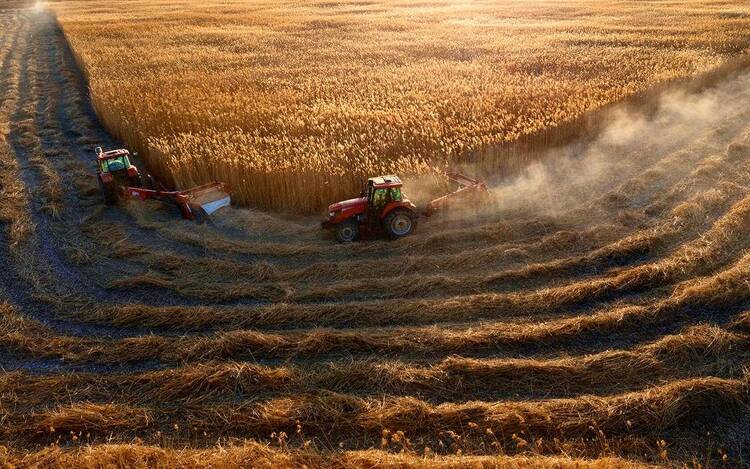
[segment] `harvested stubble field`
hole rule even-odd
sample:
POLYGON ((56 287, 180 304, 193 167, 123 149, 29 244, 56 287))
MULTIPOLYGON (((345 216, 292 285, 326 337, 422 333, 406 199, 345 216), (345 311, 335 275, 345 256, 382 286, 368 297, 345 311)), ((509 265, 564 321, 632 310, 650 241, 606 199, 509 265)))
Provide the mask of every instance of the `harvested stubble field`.
MULTIPOLYGON (((341 138, 329 124, 336 120, 370 130, 354 147, 388 157, 359 170, 401 169, 410 156, 378 147, 376 132, 404 132, 401 150, 435 143, 408 132, 454 126, 462 130, 441 137, 494 145, 511 127, 488 128, 501 110, 496 83, 514 80, 534 89, 518 95, 536 106, 529 96, 591 97, 594 108, 665 79, 704 71, 722 63, 736 66, 750 15, 750 6, 741 2, 622 3, 604 7, 592 2, 557 5, 515 2, 410 4, 418 14, 408 22, 396 2, 310 3, 299 17, 284 14, 290 7, 234 2, 201 8, 195 3, 162 2, 158 19, 149 3, 122 11, 120 2, 57 3, 55 7, 90 77, 94 101, 56 18, 44 10, 11 5, 0 12, 0 366, 0 464, 24 467, 491 467, 588 468, 673 466, 738 467, 749 464, 750 394, 750 74, 738 65, 695 90, 668 90, 642 113, 614 108, 597 132, 547 155, 494 187, 497 203, 490 209, 454 214, 423 223, 415 237, 335 246, 309 218, 242 209, 224 210, 213 224, 197 226, 157 204, 105 208, 93 175, 92 148, 121 146, 101 125, 94 108, 133 145, 173 145, 184 153, 231 121, 239 134, 275 125, 257 141, 306 139, 279 109, 324 122, 316 133, 341 138), (333 67, 331 83, 347 78, 336 104, 328 100, 337 87, 306 79, 309 55, 327 71, 335 62, 330 50, 311 50, 322 37, 326 45, 392 70, 368 97, 384 106, 379 118, 373 118, 351 88, 371 80, 333 67), (446 108, 469 115, 430 115, 430 73, 444 70, 446 108), (483 56, 471 47, 497 50, 492 11, 507 37, 523 32, 536 40, 483 56), (501 56, 520 67, 474 81, 475 67, 501 56), (203 65, 220 50, 241 55, 208 71, 183 61, 186 49, 203 65), (408 38, 422 39, 437 17, 442 25, 428 58, 408 38), (157 37, 164 63, 143 68, 145 44, 157 37), (286 46, 300 62, 284 76, 285 65, 267 52, 286 46), (229 95, 217 117, 209 117, 215 92, 229 95), (397 42, 379 55, 366 38, 397 42), (487 95, 475 102, 462 94, 475 87, 487 95), (184 64, 168 83, 161 71, 184 64), (413 112, 416 124, 388 118, 413 112), (215 89, 199 82, 201 72, 214 82, 215 89), (177 109, 181 118, 162 119, 177 109), (296 79, 300 93, 287 91, 296 79)), ((257 173, 249 160, 237 177, 260 178, 246 192, 279 189, 311 167, 295 163, 306 154, 273 153, 265 143, 256 147, 289 173, 257 173)), ((221 154, 206 150, 203 167, 180 166, 183 153, 158 155, 175 178, 221 176, 221 154)), ((323 151, 329 143, 309 137, 307 150, 323 151)))

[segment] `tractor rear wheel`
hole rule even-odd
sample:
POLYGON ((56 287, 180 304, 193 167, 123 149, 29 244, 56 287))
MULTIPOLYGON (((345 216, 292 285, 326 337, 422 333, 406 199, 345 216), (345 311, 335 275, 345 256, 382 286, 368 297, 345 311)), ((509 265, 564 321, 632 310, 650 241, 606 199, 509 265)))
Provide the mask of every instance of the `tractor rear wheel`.
POLYGON ((156 183, 152 175, 147 173, 143 178, 142 176, 142 187, 148 189, 157 189, 156 183))
POLYGON ((383 223, 385 231, 392 240, 400 239, 413 233, 416 228, 417 221, 416 216, 413 211, 403 208, 397 208, 390 212, 385 218, 383 223))
POLYGON ((139 174, 135 174, 137 175, 128 178, 130 187, 134 187, 139 188, 144 187, 143 181, 141 175, 139 174))
POLYGON ((355 241, 359 236, 359 226, 355 220, 349 219, 339 224, 336 228, 335 236, 337 241, 341 243, 349 243, 355 241))

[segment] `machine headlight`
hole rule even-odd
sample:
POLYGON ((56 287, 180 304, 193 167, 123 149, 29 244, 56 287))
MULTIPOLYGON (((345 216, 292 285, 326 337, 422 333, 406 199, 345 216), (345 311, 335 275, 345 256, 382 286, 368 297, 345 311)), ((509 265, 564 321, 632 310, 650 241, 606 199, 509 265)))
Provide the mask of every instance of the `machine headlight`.
POLYGON ((336 214, 338 212, 332 211, 328 213, 328 217, 330 218, 333 218, 336 214))

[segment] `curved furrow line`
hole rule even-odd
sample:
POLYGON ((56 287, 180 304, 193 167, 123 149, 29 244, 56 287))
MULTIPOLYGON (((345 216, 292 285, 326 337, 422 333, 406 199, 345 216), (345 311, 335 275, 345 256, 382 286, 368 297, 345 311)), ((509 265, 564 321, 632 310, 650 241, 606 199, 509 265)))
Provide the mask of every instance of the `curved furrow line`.
MULTIPOLYGON (((655 287, 662 289, 695 276, 706 275, 728 263, 745 248, 750 239, 750 198, 744 198, 732 206, 702 237, 681 246, 667 256, 655 262, 641 265, 606 275, 546 289, 504 293, 484 293, 451 297, 443 299, 401 300, 390 300, 363 302, 304 304, 283 303, 247 308, 243 320, 255 327, 282 327, 293 324, 300 326, 321 325, 350 327, 385 326, 392 324, 426 324, 446 321, 457 322, 492 318, 496 319, 530 315, 557 314, 565 310, 604 301, 610 302, 647 291, 655 287)), ((223 322, 219 313, 209 319, 219 325, 223 322)), ((174 323, 179 325, 180 315, 172 315, 174 323)), ((237 311, 223 310, 223 314, 236 315, 237 311)), ((238 323, 234 315, 228 319, 230 323, 238 323)), ((196 309, 182 313, 192 315, 196 309)), ((191 326, 198 319, 191 317, 191 326)), ((149 322, 146 316, 138 320, 149 322)), ((106 310, 99 313, 106 317, 106 310)), ((174 309, 164 310, 173 313, 174 309)), ((144 307, 141 312, 149 310, 144 307)))
MULTIPOLYGON (((748 306, 750 294, 745 285, 750 275, 750 256, 746 255, 731 267, 715 275, 684 282, 666 299, 645 305, 616 307, 584 315, 539 322, 511 323, 486 323, 447 327, 398 327, 371 329, 323 330, 265 333, 245 330, 195 337, 143 336, 111 341, 54 335, 48 328, 25 320, 13 325, 12 329, 22 331, 20 335, 12 335, 3 337, 6 347, 39 357, 61 357, 74 362, 112 363, 157 361, 174 363, 222 359, 244 359, 248 360, 301 357, 316 357, 322 360, 340 354, 359 356, 404 354, 416 356, 438 357, 453 354, 539 352, 543 351, 600 349, 619 340, 632 343, 634 337, 647 338, 646 328, 656 335, 672 332, 682 324, 706 320, 724 324, 733 310, 748 306)), ((6 315, 13 317, 12 309, 6 315)), ((137 315, 138 311, 126 312, 137 315)))
MULTIPOLYGON (((725 379, 708 377, 675 381, 641 391, 604 397, 588 396, 572 399, 559 399, 519 402, 486 402, 446 403, 434 405, 414 397, 361 398, 356 396, 322 391, 314 394, 295 394, 260 402, 247 401, 233 404, 222 403, 176 406, 152 404, 148 406, 117 404, 75 403, 29 413, 17 413, 10 409, 3 409, 5 425, 0 431, 3 436, 39 442, 54 441, 58 434, 86 432, 92 441, 101 441, 109 436, 132 432, 145 441, 153 441, 159 429, 174 428, 193 429, 196 444, 214 444, 218 435, 263 438, 282 431, 293 436, 299 427, 321 438, 342 442, 341 448, 360 449, 378 445, 384 432, 401 432, 415 442, 430 444, 453 433, 467 440, 481 441, 489 434, 509 447, 519 438, 567 441, 603 434, 611 438, 636 434, 656 438, 666 434, 675 439, 706 430, 706 417, 737 421, 741 418, 736 409, 747 411, 750 397, 747 379, 725 379)), ((542 454, 553 449, 542 445, 542 454)))
POLYGON ((458 455, 425 456, 414 454, 393 452, 385 449, 352 451, 341 450, 323 454, 293 448, 275 449, 266 444, 246 441, 242 444, 219 444, 209 449, 169 449, 156 445, 130 444, 105 444, 74 449, 59 447, 47 448, 34 452, 10 457, 9 463, 22 467, 44 467, 57 464, 63 467, 95 467, 99 465, 115 467, 124 460, 138 467, 152 465, 159 467, 176 467, 183 466, 199 468, 232 467, 239 461, 251 461, 261 467, 281 467, 285 468, 314 467, 323 469, 388 467, 411 467, 421 469, 448 469, 460 466, 475 467, 502 467, 508 469, 599 469, 603 467, 619 469, 653 469, 659 466, 613 457, 577 458, 562 456, 523 455, 519 456, 499 455, 458 455))
POLYGON ((9 373, 0 378, 0 387, 12 397, 5 403, 19 406, 60 405, 71 401, 105 403, 114 398, 144 405, 161 401, 182 405, 252 398, 256 400, 280 397, 290 393, 313 393, 319 390, 367 396, 387 395, 402 396, 414 395, 433 403, 479 400, 519 400, 617 394, 667 383, 672 380, 710 376, 742 379, 744 366, 750 355, 750 337, 741 333, 730 333, 718 327, 703 325, 686 329, 681 332, 629 350, 612 350, 589 355, 548 358, 472 358, 453 356, 436 361, 407 361, 392 359, 318 362, 272 365, 230 362, 211 362, 191 364, 160 371, 120 370, 103 366, 93 372, 60 374, 58 368, 30 367, 32 373, 9 373))
POLYGON ((744 307, 750 298, 745 284, 750 275, 750 258, 746 255, 731 267, 715 275, 684 282, 667 299, 644 305, 615 307, 583 315, 545 321, 529 321, 521 323, 477 323, 455 327, 398 327, 371 329, 332 330, 319 329, 307 331, 279 333, 264 333, 253 331, 239 331, 220 333, 200 338, 173 339, 179 344, 164 348, 169 342, 161 338, 149 337, 134 338, 118 344, 136 349, 151 348, 160 352, 140 354, 141 359, 165 358, 176 351, 175 361, 244 357, 248 359, 271 357, 323 356, 333 353, 360 354, 385 354, 404 353, 433 356, 437 354, 464 353, 475 351, 513 352, 522 349, 551 350, 584 348, 593 343, 595 347, 602 347, 620 337, 647 336, 644 327, 656 334, 663 333, 678 327, 681 321, 697 321, 704 320, 724 322, 734 309, 744 307))

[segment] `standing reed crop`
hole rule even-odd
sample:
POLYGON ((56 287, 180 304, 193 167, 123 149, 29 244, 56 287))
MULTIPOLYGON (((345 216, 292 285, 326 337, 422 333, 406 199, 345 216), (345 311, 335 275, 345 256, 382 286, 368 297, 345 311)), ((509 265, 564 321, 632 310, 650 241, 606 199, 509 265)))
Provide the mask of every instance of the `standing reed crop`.
POLYGON ((126 8, 99 1, 67 1, 54 5, 66 35, 89 81, 94 107, 107 128, 144 156, 151 170, 163 180, 182 188, 214 179, 230 182, 236 200, 245 205, 294 212, 316 212, 330 202, 355 195, 365 178, 385 173, 424 174, 475 156, 487 165, 514 166, 513 161, 485 159, 480 155, 545 132, 553 139, 576 129, 569 126, 584 114, 663 82, 706 71, 747 49, 750 18, 734 15, 732 8, 699 9, 700 2, 635 6, 580 0, 575 2, 499 0, 481 4, 437 0, 413 6, 392 0, 360 4, 276 2, 261 0, 205 6, 203 2, 190 0, 174 8, 143 1, 129 2, 126 8))

